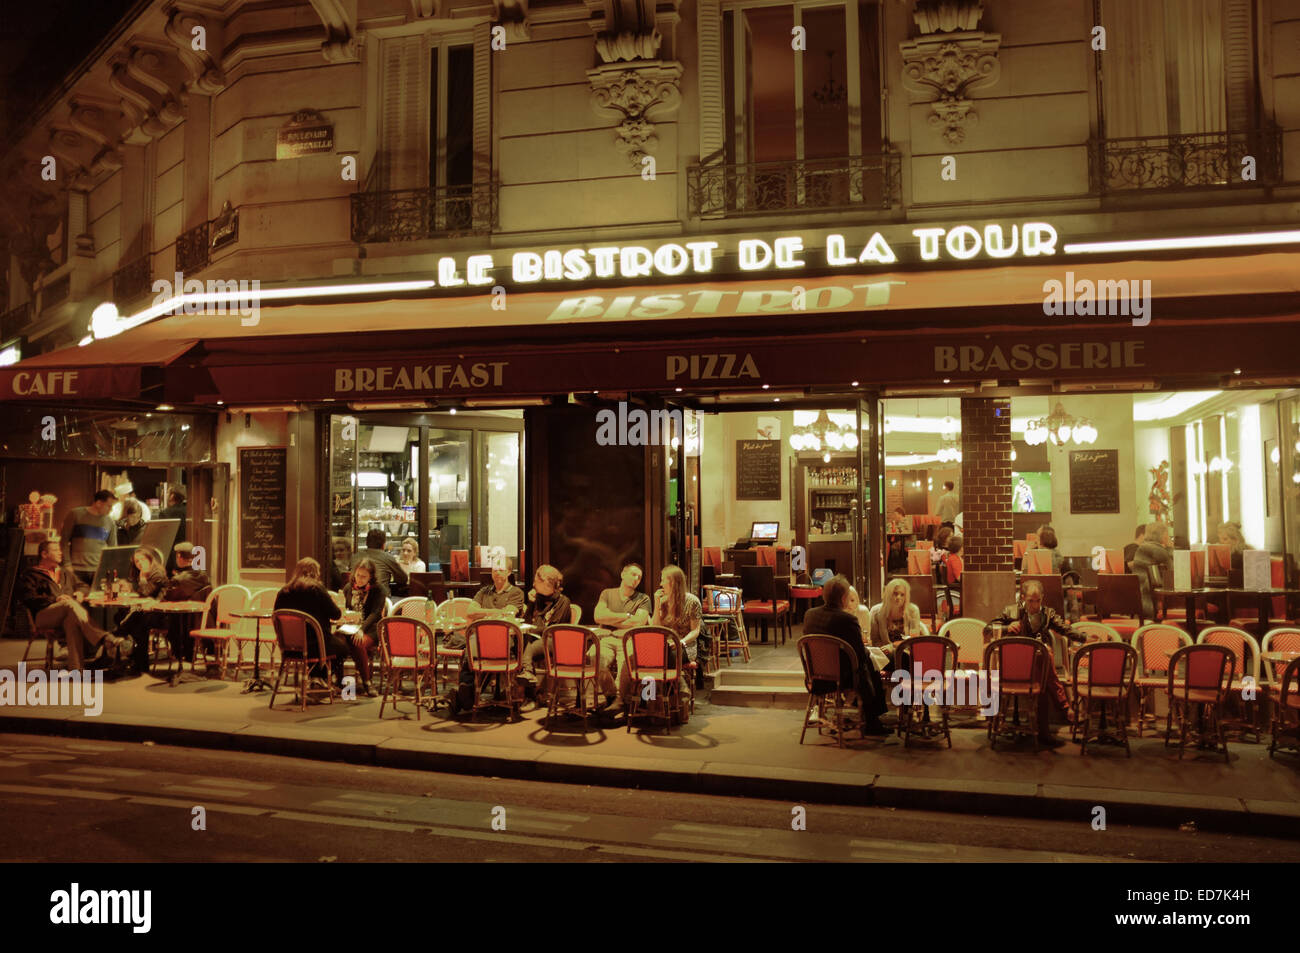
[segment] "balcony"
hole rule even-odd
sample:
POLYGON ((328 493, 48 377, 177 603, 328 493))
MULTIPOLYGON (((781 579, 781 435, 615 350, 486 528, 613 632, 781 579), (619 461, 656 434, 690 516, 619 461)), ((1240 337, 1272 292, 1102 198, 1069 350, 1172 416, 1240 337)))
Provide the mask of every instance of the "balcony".
POLYGON ((121 305, 140 297, 149 292, 152 286, 151 265, 151 255, 146 255, 124 265, 113 273, 113 301, 121 305))
POLYGON ((208 265, 210 258, 209 231, 209 223, 205 222, 183 233, 177 238, 175 247, 176 269, 183 274, 191 274, 199 271, 208 265))
POLYGON ((1089 140, 1090 186, 1095 195, 1219 188, 1250 187, 1275 184, 1279 179, 1282 167, 1280 127, 1272 124, 1256 130, 1168 136, 1089 140), (1254 179, 1243 178, 1244 161, 1248 156, 1254 159, 1254 179))
POLYGON ((0 315, 0 345, 20 335, 31 322, 31 305, 28 301, 0 315))
POLYGON ((360 192, 351 197, 351 236, 355 243, 393 242, 490 234, 498 225, 498 183, 494 182, 473 185, 438 188, 360 192))
POLYGON ((767 214, 782 212, 844 209, 887 210, 901 206, 901 157, 890 149, 883 153, 839 158, 825 158, 734 164, 711 163, 693 165, 688 170, 688 193, 691 215, 703 218, 767 214))

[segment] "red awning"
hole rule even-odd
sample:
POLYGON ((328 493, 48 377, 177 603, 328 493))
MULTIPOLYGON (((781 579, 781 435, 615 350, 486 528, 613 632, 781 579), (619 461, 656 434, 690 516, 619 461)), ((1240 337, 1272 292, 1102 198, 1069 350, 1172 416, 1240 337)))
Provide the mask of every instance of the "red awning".
POLYGON ((89 400, 140 400, 146 391, 161 384, 162 369, 195 345, 195 339, 155 335, 149 337, 125 334, 81 347, 67 348, 28 358, 15 365, 0 368, 0 401, 74 402, 89 400))

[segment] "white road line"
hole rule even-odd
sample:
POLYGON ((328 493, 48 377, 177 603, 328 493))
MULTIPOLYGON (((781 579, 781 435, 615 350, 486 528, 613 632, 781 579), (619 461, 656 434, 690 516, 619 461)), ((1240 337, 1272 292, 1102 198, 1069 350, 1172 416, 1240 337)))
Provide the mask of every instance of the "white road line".
POLYGON ((898 851, 932 854, 956 854, 956 848, 951 845, 920 842, 907 842, 865 839, 854 839, 849 841, 850 847, 859 847, 868 848, 873 850, 898 851))
POLYGON ((930 858, 915 856, 899 856, 886 851, 854 851, 849 855, 853 858, 878 862, 901 863, 922 863, 931 862, 930 858))
POLYGON ((37 777, 42 780, 51 780, 78 783, 106 783, 117 779, 106 777, 99 777, 66 773, 68 774, 42 774, 37 777))
POLYGON ((17 760, 0 760, 0 767, 26 767, 30 762, 17 760))
POLYGON ((316 809, 338 810, 352 812, 377 812, 396 809, 389 807, 383 807, 373 804, 367 804, 345 801, 338 799, 324 799, 316 801, 309 802, 307 806, 316 809))
POLYGON ((507 815, 511 817, 522 815, 526 817, 535 817, 541 819, 567 821, 577 823, 583 823, 591 820, 590 816, 562 813, 543 810, 506 806, 507 815))
POLYGON ((426 800, 405 795, 380 795, 361 793, 349 793, 338 795, 342 799, 348 800, 371 801, 384 804, 411 803, 426 800))
POLYGON ((175 793, 188 793, 213 797, 246 797, 250 792, 215 788, 198 785, 181 785, 170 784, 162 786, 164 791, 175 793))
POLYGON ((661 833, 651 836, 653 841, 667 841, 716 847, 731 848, 739 846, 733 839, 728 838, 712 837, 696 834, 678 834, 661 833))
POLYGON ((48 761, 62 761, 75 760, 75 756, 66 754, 43 753, 35 752, 30 753, 26 752, 14 752, 17 756, 27 760, 48 761))
POLYGON ((718 836, 752 838, 761 836, 762 831, 737 829, 710 825, 704 825, 685 823, 676 823, 670 829, 678 831, 696 832, 718 836))
POLYGON ((106 767, 75 767, 67 769, 68 773, 73 774, 102 775, 107 775, 119 777, 134 777, 146 774, 144 771, 106 767))
POLYGON ((95 800, 119 800, 123 795, 94 791, 81 791, 74 789, 45 787, 21 785, 0 785, 0 791, 4 791, 16 793, 50 795, 57 797, 70 797, 95 800))
POLYGON ((203 777, 195 779, 195 783, 204 786, 213 786, 236 789, 257 790, 273 790, 277 785, 245 781, 203 777))
POLYGON ((516 829, 547 831, 548 830, 562 832, 571 830, 574 825, 565 823, 557 823, 529 818, 520 819, 508 814, 508 822, 510 827, 516 829))
POLYGON ((125 750, 120 746, 73 744, 69 743, 62 746, 66 749, 85 753, 98 754, 125 750))
POLYGON ((276 819, 294 820, 307 822, 322 823, 344 826, 357 827, 413 833, 418 829, 417 825, 390 821, 372 820, 362 818, 344 817, 333 815, 324 815, 306 814, 297 812, 277 811, 270 816, 276 819))

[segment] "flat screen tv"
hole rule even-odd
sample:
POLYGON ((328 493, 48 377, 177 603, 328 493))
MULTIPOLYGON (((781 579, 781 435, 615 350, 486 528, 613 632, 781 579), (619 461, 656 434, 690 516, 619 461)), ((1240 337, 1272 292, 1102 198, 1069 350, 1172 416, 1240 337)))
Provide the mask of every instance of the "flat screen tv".
POLYGON ((1051 510, 1051 471, 1035 471, 1025 472, 1013 471, 1011 475, 1011 492, 1012 512, 1017 513, 1031 513, 1051 510))
POLYGON ((777 539, 779 528, 779 522, 773 522, 753 521, 751 528, 751 534, 750 538, 755 542, 773 542, 777 539))

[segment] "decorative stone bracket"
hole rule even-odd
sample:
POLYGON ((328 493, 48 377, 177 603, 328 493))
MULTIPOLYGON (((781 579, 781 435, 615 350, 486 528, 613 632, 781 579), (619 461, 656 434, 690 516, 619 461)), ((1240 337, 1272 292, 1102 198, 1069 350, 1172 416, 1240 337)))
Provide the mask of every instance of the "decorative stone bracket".
POLYGON ((653 152, 659 143, 653 123, 667 118, 675 113, 681 102, 680 82, 683 68, 679 63, 654 60, 623 63, 608 63, 588 71, 587 75, 593 89, 592 104, 597 114, 603 118, 620 120, 615 145, 618 150, 627 154, 631 164, 640 170, 643 157, 653 152))
POLYGON ((531 38, 531 29, 529 21, 529 0, 493 0, 494 11, 497 24, 505 28, 507 41, 522 41, 531 38))
POLYGON ((1001 39, 1000 35, 977 32, 965 32, 923 37, 900 44, 904 61, 903 78, 905 87, 912 91, 934 96, 930 122, 950 145, 964 142, 966 127, 979 121, 968 95, 972 90, 995 84, 1000 76, 1000 63, 997 54, 1001 39))

